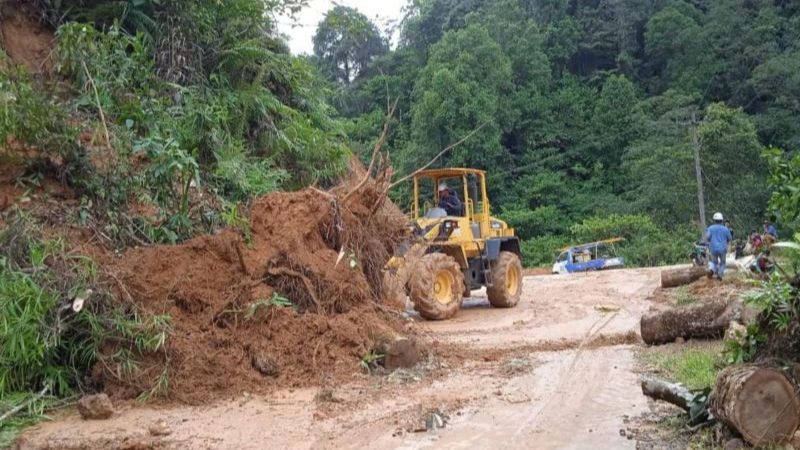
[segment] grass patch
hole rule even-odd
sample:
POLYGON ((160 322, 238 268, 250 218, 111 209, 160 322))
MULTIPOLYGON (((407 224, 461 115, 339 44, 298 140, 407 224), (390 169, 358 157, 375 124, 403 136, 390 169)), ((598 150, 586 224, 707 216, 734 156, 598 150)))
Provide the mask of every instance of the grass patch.
POLYGON ((688 286, 682 286, 674 290, 673 296, 673 301, 675 305, 679 306, 683 306, 693 304, 698 302, 699 298, 689 292, 688 286))
POLYGON ((642 353, 642 359, 671 380, 678 382, 691 389, 701 389, 713 386, 718 372, 724 362, 721 354, 722 344, 718 342, 679 347, 670 346, 651 348, 642 353))

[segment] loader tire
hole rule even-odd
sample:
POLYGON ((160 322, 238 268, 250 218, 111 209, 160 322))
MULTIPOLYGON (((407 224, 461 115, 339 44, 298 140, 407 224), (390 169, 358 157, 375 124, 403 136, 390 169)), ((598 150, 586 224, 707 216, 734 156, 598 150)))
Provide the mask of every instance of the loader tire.
POLYGON ((487 295, 490 303, 493 307, 504 308, 514 307, 520 300, 522 289, 522 267, 519 257, 514 253, 502 251, 499 255, 498 259, 491 264, 491 270, 493 285, 487 288, 487 295))
POLYGON ((422 257, 420 262, 416 264, 409 280, 409 296, 420 316, 429 320, 444 320, 453 317, 461 307, 464 281, 460 266, 452 257, 439 253, 432 253, 422 257))

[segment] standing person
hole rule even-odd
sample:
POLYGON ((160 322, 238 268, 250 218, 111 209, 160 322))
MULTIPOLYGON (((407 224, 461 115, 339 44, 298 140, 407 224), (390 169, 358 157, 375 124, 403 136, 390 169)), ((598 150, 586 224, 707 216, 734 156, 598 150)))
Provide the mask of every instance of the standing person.
POLYGON ((764 238, 768 245, 770 245, 776 241, 778 237, 777 228, 768 220, 764 220, 764 238))
POLYGON ((726 258, 729 243, 733 240, 729 229, 724 226, 724 218, 722 213, 718 212, 713 215, 713 224, 709 226, 706 232, 706 238, 709 244, 709 248, 711 255, 709 277, 716 275, 718 279, 722 280, 726 267, 726 258))

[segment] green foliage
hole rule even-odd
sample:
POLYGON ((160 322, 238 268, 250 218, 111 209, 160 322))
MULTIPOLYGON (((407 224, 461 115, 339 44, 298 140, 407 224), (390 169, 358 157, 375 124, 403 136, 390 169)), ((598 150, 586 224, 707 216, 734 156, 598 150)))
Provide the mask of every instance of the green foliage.
POLYGON ((27 216, 18 212, 6 217, 8 226, 0 232, 0 309, 0 398, 7 399, 9 408, 26 405, 15 420, 1 425, 4 433, 41 415, 43 407, 59 398, 67 398, 84 389, 86 376, 98 361, 129 369, 119 376, 136 377, 137 359, 162 350, 170 332, 169 316, 140 317, 135 311, 117 305, 100 280, 97 267, 91 259, 68 252, 63 241, 42 239, 40 231, 27 216), (75 298, 83 298, 83 308, 75 308, 75 298), (34 398, 24 392, 36 393, 43 392, 44 396, 34 398), (116 349, 116 354, 106 354, 107 349, 116 349))
POLYGON ((737 331, 737 335, 730 339, 725 339, 723 353, 727 364, 741 364, 751 362, 755 356, 759 346, 765 342, 766 338, 757 325, 754 324, 747 327, 744 333, 737 331))
POLYGON ((767 324, 773 329, 779 332, 785 332, 791 323, 797 320, 800 315, 800 303, 797 290, 788 283, 785 280, 781 275, 775 274, 766 281, 761 283, 759 289, 747 298, 747 303, 757 308, 765 319, 767 324))
MULTIPOLYGON (((399 112, 388 144, 396 167, 406 174, 423 165, 442 149, 486 123, 471 138, 443 156, 436 166, 472 166, 489 170, 492 203, 528 240, 543 235, 567 235, 569 225, 590 217, 614 214, 650 216, 665 241, 685 238, 699 222, 692 138, 698 140, 708 212, 720 210, 732 219, 737 233, 753 228, 767 210, 766 166, 758 155, 766 142, 792 149, 800 145, 796 98, 798 33, 787 31, 796 29, 798 9, 767 2, 720 0, 708 4, 678 0, 662 2, 585 2, 510 0, 495 1, 429 0, 412 3, 401 27, 398 48, 379 58, 337 106, 352 121, 346 132, 359 147, 371 141, 386 109, 386 97, 399 97, 399 112)), ((657 252, 674 255, 666 258, 646 254, 641 260, 674 261, 695 236, 657 252)))
POLYGON ((658 231, 656 226, 649 217, 641 215, 612 215, 607 217, 594 217, 586 219, 582 223, 574 225, 571 229, 572 234, 578 239, 584 241, 596 241, 610 238, 619 237, 628 240, 632 240, 643 235, 650 235, 654 234, 658 231))
POLYGON ((385 358, 385 354, 382 353, 375 349, 371 349, 370 351, 363 355, 360 364, 366 373, 370 373, 378 368, 385 358))
POLYGON ((628 264, 634 266, 655 266, 679 263, 686 259, 688 245, 692 242, 695 232, 687 227, 677 228, 671 231, 660 228, 649 217, 641 215, 612 215, 605 217, 595 217, 587 219, 571 228, 572 233, 579 242, 588 242, 617 237, 625 239, 619 246, 619 252, 625 257, 628 264))
POLYGON ((357 79, 368 67, 373 60, 388 51, 388 46, 375 25, 365 16, 353 8, 338 5, 327 12, 323 20, 319 24, 313 39, 314 45, 314 54, 323 73, 333 80, 346 85, 357 79))
POLYGON ((523 237, 541 236, 547 234, 557 234, 563 231, 567 228, 567 224, 558 208, 552 205, 548 205, 532 209, 507 209, 503 211, 502 216, 510 225, 514 227, 517 234, 523 237))
POLYGON ((768 163, 770 172, 769 183, 772 193, 772 197, 770 201, 770 206, 787 224, 796 225, 800 215, 800 154, 788 155, 778 148, 769 148, 764 150, 764 156, 768 163))
POLYGON ((0 143, 8 142, 12 137, 27 145, 37 145, 49 152, 67 158, 71 162, 77 156, 75 141, 77 137, 77 130, 68 124, 66 107, 58 103, 57 99, 46 94, 38 85, 31 81, 23 68, 4 68, 0 61, 0 143))
MULTIPOLYGON (((796 288, 789 283, 784 275, 776 273, 766 280, 759 282, 759 287, 745 298, 745 302, 759 311, 759 323, 748 326, 744 332, 725 340, 725 357, 730 364, 750 362, 770 339, 780 339, 781 336, 793 333, 792 327, 795 326, 800 316, 800 298, 796 288)), ((792 353, 790 348, 782 348, 777 350, 792 353)), ((783 346, 786 344, 777 344, 783 346)))
POLYGON ((682 286, 674 290, 674 303, 678 306, 682 306, 696 303, 700 300, 697 297, 690 293, 687 286, 682 286))
POLYGON ((720 103, 713 103, 706 108, 704 117, 697 130, 709 208, 718 211, 724 211, 727 218, 739 226, 749 230, 757 227, 763 215, 769 196, 765 180, 768 174, 766 165, 761 156, 762 146, 759 142, 753 121, 739 108, 732 108, 720 103))
POLYGON ((501 132, 497 122, 498 117, 505 114, 500 95, 504 91, 509 89, 512 75, 511 63, 483 26, 473 25, 461 30, 448 32, 431 50, 431 55, 415 89, 412 110, 413 153, 406 158, 407 170, 421 166, 448 145, 457 141, 472 130, 482 126, 481 130, 466 143, 456 148, 449 155, 447 165, 487 168, 497 167, 497 159, 503 157, 504 152, 500 142, 501 132))
POLYGON ((0 137, 4 142, 12 135, 24 144, 58 156, 35 168, 52 168, 84 197, 82 222, 100 223, 117 246, 140 241, 176 242, 221 224, 219 206, 228 202, 243 202, 280 188, 297 188, 313 182, 326 183, 342 173, 350 153, 342 142, 342 126, 325 100, 326 90, 307 61, 289 56, 277 40, 271 39, 271 12, 297 12, 302 0, 211 2, 194 0, 187 2, 99 2, 73 9, 62 9, 58 4, 45 2, 39 6, 61 17, 94 22, 65 22, 58 27, 55 53, 56 68, 71 84, 72 91, 50 96, 50 86, 32 82, 23 72, 9 66, 0 68, 0 137), (134 199, 157 207, 157 217, 150 222, 129 216, 129 206, 134 199), (176 43, 187 37, 195 39, 188 49, 176 43), (182 70, 174 67, 175 60, 186 61, 182 70), (170 82, 177 78, 187 82, 180 84, 170 82), (169 38, 162 33, 169 27, 169 38))
POLYGON ((569 244, 568 239, 560 236, 546 235, 521 241, 521 250, 524 263, 526 267, 530 267, 551 266, 562 249, 569 244))

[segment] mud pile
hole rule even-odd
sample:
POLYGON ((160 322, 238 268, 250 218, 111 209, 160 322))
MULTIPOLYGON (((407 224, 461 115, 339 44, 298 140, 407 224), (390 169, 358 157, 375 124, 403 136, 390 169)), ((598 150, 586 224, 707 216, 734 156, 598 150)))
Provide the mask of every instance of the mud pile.
POLYGON ((250 210, 251 240, 248 244, 239 233, 229 230, 176 245, 133 249, 110 264, 122 298, 148 314, 170 314, 173 329, 164 355, 153 355, 150 367, 143 367, 137 380, 124 380, 111 368, 101 367, 95 372, 106 392, 118 398, 133 398, 148 389, 166 365, 168 370, 169 398, 195 404, 211 396, 266 391, 276 387, 300 386, 346 378, 359 370, 359 363, 379 339, 396 334, 402 325, 388 313, 381 297, 382 268, 395 245, 405 237, 406 226, 401 213, 387 201, 380 184, 373 181, 349 197, 310 189, 298 192, 270 194, 256 201, 250 210))

